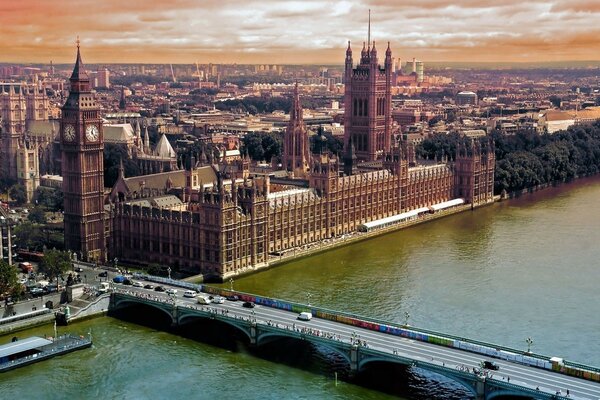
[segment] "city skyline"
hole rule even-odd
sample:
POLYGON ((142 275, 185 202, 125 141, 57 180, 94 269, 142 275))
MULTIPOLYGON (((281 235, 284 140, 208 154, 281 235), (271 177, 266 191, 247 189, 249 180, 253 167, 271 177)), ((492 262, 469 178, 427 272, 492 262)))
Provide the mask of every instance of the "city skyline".
POLYGON ((234 0, 210 1, 179 0, 166 4, 135 0, 128 2, 126 10, 118 1, 62 0, 53 1, 51 11, 47 3, 40 0, 25 0, 20 2, 5 2, 0 5, 0 36, 4 38, 0 47, 2 55, 0 62, 71 62, 74 43, 79 34, 88 63, 195 63, 340 63, 348 40, 352 42, 353 50, 359 51, 366 39, 368 8, 372 10, 371 36, 382 50, 390 40, 394 56, 406 60, 414 57, 426 61, 525 62, 595 60, 600 49, 600 36, 594 22, 600 15, 600 4, 592 1, 547 1, 535 0, 526 3, 509 0, 500 6, 489 0, 465 0, 455 4, 440 0, 424 0, 415 5, 407 1, 375 0, 367 2, 353 1, 244 1, 234 0))

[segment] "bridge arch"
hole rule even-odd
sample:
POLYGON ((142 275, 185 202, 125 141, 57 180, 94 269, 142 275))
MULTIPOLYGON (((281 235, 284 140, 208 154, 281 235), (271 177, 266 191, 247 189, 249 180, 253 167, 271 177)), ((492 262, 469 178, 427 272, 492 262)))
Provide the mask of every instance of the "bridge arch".
POLYGON ((281 332, 267 331, 269 332, 264 332, 258 335, 256 342, 257 346, 264 344, 270 339, 295 339, 299 341, 306 341, 312 344, 319 345, 324 347, 330 350, 334 353, 340 355, 350 366, 351 362, 350 354, 343 349, 330 343, 326 341, 318 340, 310 340, 313 338, 309 335, 302 337, 298 337, 294 335, 285 334, 285 332, 281 332))
POLYGON ((535 397, 525 394, 521 391, 506 389, 499 389, 497 390, 493 390, 486 393, 485 399, 488 400, 504 398, 509 398, 530 399, 534 399, 535 397))
POLYGON ((252 338, 249 328, 235 323, 231 319, 227 318, 221 319, 220 318, 214 319, 211 315, 191 314, 185 314, 178 317, 177 324, 181 326, 188 324, 196 320, 203 319, 213 321, 218 321, 221 323, 226 324, 232 327, 236 328, 236 330, 242 332, 251 342, 252 338))
POLYGON ((167 309, 164 307, 157 306, 162 303, 151 302, 147 302, 141 301, 137 299, 119 298, 115 298, 113 308, 115 310, 123 309, 129 307, 137 307, 142 306, 151 308, 156 309, 161 311, 168 316, 172 324, 176 322, 173 317, 171 309, 167 309))
POLYGON ((392 358, 383 356, 373 356, 369 355, 359 360, 357 372, 360 372, 364 370, 366 365, 377 362, 382 363, 386 363, 417 367, 423 370, 443 376, 457 383, 468 390, 475 397, 478 395, 476 386, 477 378, 468 373, 457 371, 447 368, 434 366, 434 368, 429 367, 427 364, 417 363, 407 358, 399 357, 392 358))

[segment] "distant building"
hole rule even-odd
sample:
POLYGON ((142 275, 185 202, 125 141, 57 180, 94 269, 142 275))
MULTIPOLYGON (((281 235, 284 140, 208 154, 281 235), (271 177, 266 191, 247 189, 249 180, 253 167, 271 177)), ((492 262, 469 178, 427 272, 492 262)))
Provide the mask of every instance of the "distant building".
POLYGON ((600 107, 589 107, 580 111, 574 110, 565 111, 559 110, 547 110, 541 113, 539 123, 544 131, 551 134, 560 130, 564 130, 573 125, 581 123, 588 123, 600 120, 600 107))
POLYGON ((456 104, 459 105, 477 105, 478 103, 478 97, 476 93, 469 91, 461 91, 463 92, 459 92, 456 96, 456 104))
POLYGON ((97 71, 98 87, 103 88, 110 88, 110 73, 108 69, 104 68, 97 71))

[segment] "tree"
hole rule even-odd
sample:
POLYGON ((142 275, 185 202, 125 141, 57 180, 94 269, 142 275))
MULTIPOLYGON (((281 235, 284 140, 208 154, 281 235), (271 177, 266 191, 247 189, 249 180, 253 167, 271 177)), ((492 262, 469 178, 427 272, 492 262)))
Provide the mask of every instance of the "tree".
POLYGON ((104 186, 109 188, 113 186, 117 179, 121 161, 123 162, 125 176, 128 177, 136 176, 140 174, 140 170, 138 166, 134 161, 130 159, 125 147, 121 145, 107 143, 109 144, 105 144, 104 153, 104 166, 105 170, 104 179, 104 186))
POLYGON ((16 237, 16 243, 19 248, 27 249, 33 251, 41 251, 45 244, 45 240, 44 233, 40 226, 36 225, 31 222, 25 222, 16 226, 13 231, 16 237))
POLYGON ((72 264, 70 253, 67 251, 52 249, 45 251, 43 258, 38 265, 38 270, 46 275, 51 280, 57 279, 71 268, 72 264))
POLYGON ((18 280, 18 273, 17 269, 13 266, 9 265, 6 261, 0 259, 0 295, 5 294, 11 296, 19 294, 21 290, 20 284, 18 280))
POLYGON ((9 194, 10 198, 18 204, 23 204, 26 202, 27 198, 26 194, 25 189, 23 185, 17 184, 15 184, 11 186, 9 190, 9 194))
POLYGON ((242 140, 243 146, 243 150, 248 152, 250 158, 256 161, 270 161, 273 156, 278 157, 282 154, 283 141, 280 135, 275 133, 253 132, 253 133, 246 134, 242 140))
POLYGON ((47 221, 45 213, 46 213, 45 207, 41 206, 35 206, 29 213, 27 219, 33 223, 41 224, 45 224, 47 221))
POLYGON ((36 190, 34 194, 34 199, 37 204, 45 207, 49 210, 54 211, 60 211, 63 206, 63 194, 62 189, 58 188, 51 188, 39 186, 36 190))

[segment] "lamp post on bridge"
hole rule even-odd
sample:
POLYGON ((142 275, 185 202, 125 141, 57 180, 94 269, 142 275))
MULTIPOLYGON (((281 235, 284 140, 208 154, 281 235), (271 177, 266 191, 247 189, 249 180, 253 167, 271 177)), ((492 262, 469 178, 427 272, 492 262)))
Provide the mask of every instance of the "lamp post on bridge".
POLYGON ((405 321, 404 326, 409 326, 408 322, 410 317, 410 315, 408 311, 405 311, 404 315, 405 317, 405 321))
POLYGON ((531 346, 533 343, 533 341, 531 337, 527 337, 526 341, 527 345, 527 353, 531 353, 531 346))

